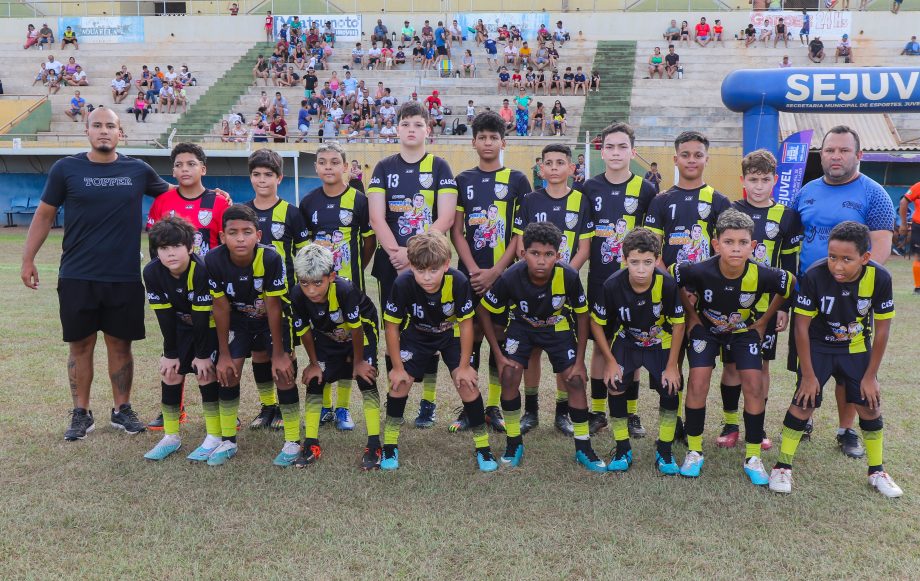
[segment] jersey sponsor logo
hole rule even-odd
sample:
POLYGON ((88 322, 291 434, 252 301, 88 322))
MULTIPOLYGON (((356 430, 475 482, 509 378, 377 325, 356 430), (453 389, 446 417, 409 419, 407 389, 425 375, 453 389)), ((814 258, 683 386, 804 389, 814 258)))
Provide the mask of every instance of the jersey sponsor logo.
POLYGON ((509 355, 516 353, 518 349, 519 345, 519 341, 509 338, 506 339, 505 350, 509 355))
POLYGON ((554 295, 552 298, 552 303, 553 309, 560 309, 564 302, 565 297, 561 295, 554 295))
POLYGON ((376 185, 380 183, 380 178, 375 176, 373 177, 372 177, 369 183, 371 185, 376 185))
POLYGON ((497 199, 502 200, 508 195, 508 188, 507 184, 495 183, 494 188, 494 192, 497 199))
POLYGON ((706 219, 709 217, 711 210, 711 204, 704 202, 698 202, 697 207, 698 213, 701 219, 706 219))
POLYGON ((392 313, 396 313, 397 309, 396 305, 392 302, 387 302, 385 308, 388 311, 392 313))
POLYGON ((696 353, 701 353, 705 350, 707 346, 707 342, 704 340, 697 340, 692 340, 692 347, 696 353))
POLYGON ((210 210, 199 210, 198 215, 198 221, 202 226, 207 227, 211 223, 213 216, 213 212, 210 210))
POLYGON ((660 303, 653 303, 652 308, 653 316, 657 318, 660 317, 662 310, 662 304, 660 303))
POLYGON ((624 199, 624 208, 628 214, 633 214, 637 210, 638 206, 638 200, 636 197, 628 196, 624 199))
POLYGON ((129 186, 133 186, 132 177, 102 178, 83 177, 85 187, 90 187, 94 186, 99 187, 129 186))
POLYGON ((419 173, 419 182, 424 189, 429 189, 433 184, 433 177, 431 173, 419 173))
POLYGON ((649 224, 654 224, 656 223, 656 219, 654 216, 648 215, 646 218, 646 222, 649 224))
POLYGON ((452 179, 441 179, 439 183, 440 186, 455 186, 456 184, 454 180, 452 179))
POLYGON ((767 221, 765 225, 765 232, 768 238, 772 239, 776 237, 779 232, 779 225, 775 222, 771 221, 767 221))
POLYGON ((212 297, 208 294, 204 295, 201 295, 197 296, 197 301, 200 303, 208 303, 212 302, 212 297))
POLYGON ((578 214, 573 212, 567 212, 564 219, 564 222, 567 228, 571 229, 577 224, 578 218, 578 214))
POLYGON ((272 235, 275 239, 280 239, 284 236, 285 232, 285 223, 272 223, 271 227, 271 231, 272 235))
POLYGON ((409 351, 405 350, 401 350, 400 353, 400 358, 402 362, 406 362, 412 359, 413 355, 413 353, 409 351))
POLYGON ((871 303, 871 299, 857 299, 857 310, 860 315, 866 315, 868 312, 871 303))
POLYGON ((893 307, 893 300, 890 300, 883 302, 880 307, 880 309, 888 309, 893 307))
POLYGON ((347 226, 351 224, 353 219, 353 212, 347 209, 339 210, 339 219, 343 226, 347 226))
POLYGON ((607 312, 605 307, 595 303, 593 306, 593 310, 600 316, 602 317, 606 317, 607 312))
POLYGON ((746 308, 752 305, 756 297, 755 293, 741 293, 739 296, 739 301, 742 306, 746 308))
POLYGON ((337 310, 329 313, 329 317, 332 322, 336 324, 342 323, 343 319, 343 315, 341 310, 337 310))
POLYGON ((442 304, 442 312, 443 312, 445 316, 449 316, 453 314, 454 310, 454 306, 453 302, 448 302, 450 303, 446 303, 442 304))
POLYGON ((263 279, 260 277, 253 279, 253 285, 254 287, 257 292, 261 292, 263 288, 263 279))
POLYGON ((147 297, 148 301, 156 301, 160 300, 160 298, 158 294, 151 292, 147 292, 147 297))

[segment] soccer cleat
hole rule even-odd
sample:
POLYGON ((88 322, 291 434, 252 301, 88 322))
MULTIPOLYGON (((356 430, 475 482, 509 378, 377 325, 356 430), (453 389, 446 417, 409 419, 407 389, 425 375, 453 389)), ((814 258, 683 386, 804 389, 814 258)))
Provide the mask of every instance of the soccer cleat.
POLYGON ((485 417, 485 421, 486 425, 491 427, 495 432, 504 433, 505 431, 505 422, 500 408, 495 406, 489 406, 484 409, 485 417))
POLYGON ((335 417, 333 410, 330 408, 323 407, 321 410, 320 421, 320 426, 334 421, 335 417))
POLYGON ((772 440, 769 438, 765 437, 762 439, 761 446, 761 450, 766 451, 768 451, 772 449, 773 445, 772 440))
POLYGON ((633 458, 632 450, 627 451, 627 453, 618 457, 616 455, 616 451, 614 450, 611 461, 607 465, 607 470, 613 472, 626 472, 632 464, 633 458))
POLYGON ((380 469, 382 451, 380 447, 372 449, 370 448, 365 448, 361 463, 361 470, 366 471, 380 469))
POLYGON ((843 434, 836 435, 836 440, 842 451, 848 457, 858 459, 864 457, 865 453, 865 449, 861 442, 857 433, 852 428, 847 428, 843 434))
POLYGON ((879 471, 869 475, 868 480, 868 484, 884 496, 888 498, 896 498, 903 495, 903 491, 885 471, 879 471))
POLYGON ((421 399, 418 414, 415 420, 415 427, 419 429, 426 429, 432 427, 435 422, 435 416, 436 404, 427 400, 421 399))
POLYGON ((354 430, 355 426, 348 408, 344 408, 340 407, 335 409, 334 413, 335 415, 335 428, 341 431, 349 431, 354 430))
POLYGON ((399 468, 398 452, 398 448, 396 448, 392 451, 392 455, 387 455, 385 450, 380 463, 380 469, 385 470, 395 470, 399 468))
POLYGON ((752 456, 745 461, 744 466, 744 471, 754 486, 763 486, 769 484, 770 477, 766 472, 763 466, 762 460, 756 456, 752 456))
POLYGON ((920 295, 920 287, 915 287, 913 293, 917 295, 920 295))
POLYGON ((249 427, 251 429, 264 429, 270 427, 275 417, 280 415, 280 410, 277 405, 265 405, 263 404, 258 415, 250 422, 249 427))
POLYGON ((75 441, 84 439, 88 433, 92 432, 95 427, 93 415, 91 410, 87 410, 76 408, 71 413, 71 422, 70 426, 65 432, 65 441, 75 441))
POLYGON ((144 458, 149 460, 158 461, 163 460, 175 452, 180 448, 181 444, 179 437, 174 435, 165 435, 151 450, 144 454, 144 458))
POLYGON ((313 444, 309 446, 304 445, 302 450, 298 457, 293 461, 293 465, 298 468, 306 468, 315 463, 322 455, 321 447, 317 444, 313 444))
POLYGON ((164 422, 162 412, 157 417, 157 418, 148 423, 147 426, 148 429, 154 431, 162 431, 164 427, 164 422))
POLYGON ((210 447, 206 447, 203 443, 189 454, 187 457, 188 460, 194 462, 206 462, 212 453, 216 450, 218 446, 210 447))
POLYGON ((792 470, 785 468, 773 468, 769 476, 769 490, 776 493, 789 494, 792 490, 792 470))
POLYGON ((485 449, 476 451, 476 457, 479 470, 483 472, 492 472, 498 470, 498 465, 490 449, 486 448, 485 449))
POLYGON ((800 441, 810 440, 811 438, 814 427, 813 418, 809 418, 806 422, 806 425, 802 435, 800 441))
POLYGON ((283 430, 284 426, 284 422, 282 414, 280 412, 280 408, 279 406, 278 411, 272 420, 269 426, 272 430, 283 430))
POLYGON ((210 466, 219 466, 226 463, 237 454, 238 448, 237 444, 228 440, 224 440, 214 450, 209 456, 206 463, 210 466))
POLYGON ((694 451, 689 451, 687 454, 679 472, 681 476, 692 478, 696 478, 700 476, 701 469, 704 463, 704 457, 701 453, 694 451))
POLYGON ((608 421, 606 413, 602 412, 589 412, 589 434, 594 435, 599 431, 608 426, 608 421))
POLYGON ((300 456, 301 448, 300 444, 297 442, 285 442, 285 443, 280 453, 274 458, 273 463, 276 466, 287 467, 292 465, 296 459, 300 456))
POLYGON ((717 437, 716 442, 717 446, 721 448, 734 448, 737 444, 740 435, 739 426, 736 424, 725 424, 719 436, 717 437))
POLYGON ((113 427, 132 435, 145 431, 146 427, 139 419, 130 404, 122 404, 119 408, 117 412, 113 408, 112 410, 110 422, 113 427))
POLYGON ((523 443, 517 443, 513 449, 508 448, 500 459, 501 464, 506 467, 513 468, 518 467, 522 461, 524 454, 524 447, 523 443))
POLYGON ((631 438, 644 438, 646 434, 646 430, 641 423, 641 419, 636 413, 628 416, 627 422, 628 426, 629 434, 631 438))
POLYGON ((577 462, 587 469, 588 471, 597 472, 607 472, 607 466, 595 453, 591 447, 586 450, 576 450, 575 458, 577 462))
POLYGON ((539 425, 539 420, 538 413, 525 411, 521 416, 520 421, 520 427, 521 435, 524 435, 539 425))
POLYGON ((448 431, 452 433, 460 432, 469 429, 469 421, 465 409, 461 407, 454 411, 458 413, 458 414, 456 419, 448 426, 448 431))
POLYGON ((661 456, 657 451, 655 460, 657 469, 661 474, 668 475, 676 475, 680 473, 680 469, 674 460, 673 455, 667 460, 661 456))
POLYGON ((568 437, 572 437, 574 434, 574 429, 573 424, 567 413, 562 413, 560 414, 556 414, 554 424, 555 427, 559 432, 568 437))
POLYGON ((187 423, 188 419, 187 413, 185 412, 184 408, 180 410, 179 423, 183 424, 187 423))

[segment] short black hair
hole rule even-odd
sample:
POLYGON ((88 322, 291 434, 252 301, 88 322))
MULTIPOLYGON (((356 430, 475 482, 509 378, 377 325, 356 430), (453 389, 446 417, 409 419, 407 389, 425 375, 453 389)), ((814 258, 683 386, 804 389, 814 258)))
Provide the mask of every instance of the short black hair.
POLYGON ((250 173, 257 168, 264 168, 270 170, 279 176, 283 176, 283 161, 280 155, 274 151, 266 148, 262 148, 253 152, 248 159, 248 171, 250 173))
POLYGON ((681 144, 695 141, 703 144, 705 149, 708 150, 710 143, 707 137, 701 133, 696 131, 684 131, 678 135, 674 142, 675 151, 677 150, 681 144))
POLYGON ((180 154, 186 153, 194 155, 202 165, 207 165, 207 158, 205 152, 198 144, 184 142, 176 145, 172 150, 170 156, 172 163, 175 163, 176 157, 180 154))
POLYGON ((845 221, 834 226, 829 235, 829 241, 837 240, 844 242, 852 242, 856 247, 859 254, 862 255, 868 252, 870 244, 870 229, 864 224, 853 221, 845 221))
POLYGON ((633 250, 641 253, 650 252, 656 257, 660 257, 662 250, 662 241, 660 237, 650 230, 643 227, 637 227, 630 231, 624 238, 622 242, 622 255, 625 260, 633 250))
POLYGON ((402 119, 417 116, 422 117, 426 123, 429 121, 429 114, 426 108, 421 103, 414 101, 407 101, 400 106, 397 112, 396 120, 398 124, 402 119))
POLYGON ((822 140, 822 149, 828 135, 833 134, 844 134, 848 133, 852 135, 855 141, 856 151, 857 153, 861 151, 860 139, 858 133, 850 127, 846 125, 838 125, 829 129, 822 140))
POLYGON ((561 245, 562 239, 562 233, 557 226, 550 222, 532 222, 525 227, 523 235, 523 243, 525 250, 535 243, 541 243, 551 245, 558 251, 561 245))
POLYGON ((475 116, 472 123, 472 135, 474 139, 481 132, 485 131, 497 133, 503 140, 505 137, 505 123, 501 116, 492 111, 484 111, 475 116))
POLYGON ((549 153, 555 152, 564 154, 570 161, 572 157, 572 152, 570 147, 564 144, 558 143, 551 143, 553 144, 546 145, 541 152, 541 160, 545 159, 546 154, 549 153))
POLYGON ((602 145, 608 135, 615 133, 623 133, 627 135, 630 141, 631 146, 635 146, 635 133, 631 126, 625 123, 613 123, 604 129, 601 134, 601 143, 602 145))
POLYGON ((169 246, 182 245, 191 251, 194 241, 196 230, 188 221, 181 217, 177 216, 169 216, 159 221, 149 230, 148 237, 149 249, 151 258, 157 257, 157 250, 162 247, 169 246))
POLYGON ((222 228, 226 228, 227 223, 232 220, 237 220, 248 221, 255 225, 258 230, 259 226, 259 219, 254 209, 244 204, 233 204, 224 211, 222 218, 222 228))

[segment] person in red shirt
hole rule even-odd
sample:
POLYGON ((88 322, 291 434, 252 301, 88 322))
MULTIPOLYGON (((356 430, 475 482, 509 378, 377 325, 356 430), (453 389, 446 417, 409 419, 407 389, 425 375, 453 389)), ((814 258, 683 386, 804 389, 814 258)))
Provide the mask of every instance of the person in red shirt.
POLYGON ((265 28, 266 40, 268 42, 272 42, 274 34, 274 18, 271 11, 267 11, 265 19, 264 30, 265 28))
POLYGON ((724 42, 723 37, 724 28, 719 19, 716 19, 713 28, 713 33, 712 42, 718 42, 724 46, 724 42))
POLYGON ((276 112, 272 122, 269 127, 269 134, 275 143, 286 143, 286 122, 280 112, 276 112))
POLYGON ((711 42, 711 29, 705 17, 701 17, 699 24, 695 25, 695 42, 702 47, 704 47, 711 42))
POLYGON ((914 258, 913 266, 914 294, 920 294, 920 201, 920 181, 911 187, 901 199, 899 205, 900 222, 899 235, 904 236, 910 234, 909 247, 909 253, 914 258), (914 203, 914 211, 909 222, 907 218, 908 205, 914 203))
POLYGON ((425 101, 426 108, 430 111, 435 107, 441 107, 442 103, 441 99, 439 97, 439 90, 434 90, 431 95, 426 98, 425 101))

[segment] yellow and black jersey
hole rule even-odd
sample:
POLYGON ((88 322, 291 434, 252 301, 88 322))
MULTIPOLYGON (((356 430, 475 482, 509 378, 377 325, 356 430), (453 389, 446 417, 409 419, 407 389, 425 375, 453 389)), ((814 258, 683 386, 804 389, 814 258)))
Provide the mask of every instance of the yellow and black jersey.
POLYGON ((890 319, 895 315, 891 275, 884 267, 872 261, 867 264, 858 278, 851 282, 839 282, 831 275, 826 258, 816 262, 807 270, 799 284, 795 309, 796 314, 813 318, 809 327, 809 339, 813 350, 829 353, 864 353, 871 347, 872 321, 890 319))
POLYGON ((708 259, 712 254, 711 240, 714 236, 716 222, 719 215, 731 206, 729 200, 710 186, 706 185, 702 187, 688 190, 675 186, 654 198, 650 204, 645 220, 645 226, 663 238, 662 260, 667 267, 682 262, 696 263, 708 259))
POLYGON ((451 332, 455 337, 459 337, 459 323, 474 316, 474 308, 472 288, 466 276, 454 268, 449 268, 443 279, 440 289, 430 294, 417 284, 411 271, 399 275, 394 282, 390 296, 387 300, 384 309, 384 321, 399 324, 403 329, 410 329, 424 333, 440 335, 451 332))
POLYGON ((370 328, 376 335, 377 319, 377 311, 370 299, 349 280, 337 277, 330 283, 326 299, 322 302, 313 302, 305 295, 299 285, 291 291, 291 305, 293 313, 293 325, 297 336, 301 336, 308 330, 312 330, 319 341, 323 336, 336 343, 351 342, 351 330, 365 326, 365 335, 370 328))
POLYGON ((628 346, 643 349, 654 348, 667 349, 671 347, 673 326, 685 322, 684 313, 676 281, 663 271, 656 269, 650 287, 642 292, 635 292, 629 280, 629 272, 624 269, 609 277, 604 283, 600 295, 590 304, 592 320, 611 332, 606 333, 608 337, 615 336, 615 341, 624 341, 628 346))
POLYGON ((576 270, 567 264, 557 262, 546 284, 538 286, 530 278, 526 262, 522 261, 511 266, 498 278, 493 286, 482 299, 481 304, 489 311, 495 314, 509 313, 509 325, 518 322, 530 327, 535 331, 567 331, 571 329, 570 318, 570 311, 580 314, 588 311, 584 289, 576 270))
POLYGON ((212 316, 212 297, 210 293, 209 276, 204 259, 193 253, 188 268, 180 277, 174 277, 158 258, 145 265, 143 276, 148 302, 156 314, 163 338, 163 353, 165 357, 174 359, 179 357, 177 334, 180 327, 193 330, 196 357, 205 358, 210 356, 211 350, 208 338, 214 324, 212 316))
POLYGON ((270 244, 283 259, 288 286, 292 288, 296 281, 293 266, 293 255, 308 243, 306 226, 298 208, 279 198, 276 204, 270 208, 263 210, 256 208, 253 200, 245 203, 254 209, 258 217, 260 230, 262 233, 261 244, 270 244))
POLYGON ((580 241, 593 237, 593 226, 590 215, 588 200, 581 191, 572 189, 563 198, 553 198, 544 187, 525 195, 515 216, 513 233, 522 235, 526 226, 532 222, 550 222, 559 228, 563 235, 562 242, 559 251, 561 261, 568 263, 577 250, 580 241))
POLYGON ((288 290, 284 262, 272 246, 260 244, 255 248, 252 262, 244 267, 240 267, 232 262, 228 248, 223 245, 209 252, 205 260, 209 276, 210 291, 213 298, 226 297, 231 305, 231 316, 267 320, 266 296, 279 296, 286 304, 288 290))

